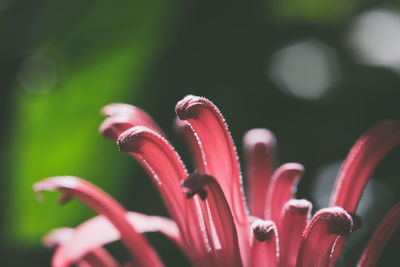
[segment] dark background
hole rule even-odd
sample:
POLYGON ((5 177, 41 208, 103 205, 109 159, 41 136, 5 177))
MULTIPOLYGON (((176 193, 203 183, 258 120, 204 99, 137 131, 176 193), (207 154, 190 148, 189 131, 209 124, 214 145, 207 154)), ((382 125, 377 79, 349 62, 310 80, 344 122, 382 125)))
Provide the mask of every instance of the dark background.
MULTIPOLYGON (((272 130, 278 138, 280 163, 292 161, 301 162, 307 169, 299 185, 298 197, 313 200, 315 210, 325 205, 338 169, 352 145, 362 133, 378 121, 385 119, 400 119, 400 58, 396 58, 400 45, 399 40, 389 34, 386 39, 377 36, 376 49, 371 51, 376 60, 368 60, 359 55, 361 48, 352 42, 361 19, 375 11, 387 18, 381 26, 383 30, 400 24, 400 3, 396 1, 319 1, 315 0, 227 1, 101 1, 52 1, 4 0, 0 3, 0 87, 1 215, 0 259, 7 266, 47 266, 52 253, 41 246, 40 239, 49 229, 62 226, 74 226, 94 214, 75 200, 62 208, 55 204, 56 194, 45 194, 46 202, 37 204, 31 189, 33 182, 49 176, 69 174, 85 178, 102 187, 130 210, 153 214, 167 215, 156 191, 136 162, 127 155, 117 151, 115 144, 102 139, 97 130, 102 118, 98 110, 110 102, 124 102, 136 105, 148 111, 161 126, 190 167, 189 155, 172 127, 175 103, 189 93, 210 98, 223 112, 241 156, 241 138, 248 129, 262 127, 272 130), (316 89, 317 94, 309 94, 300 88, 314 85, 313 81, 319 79, 321 70, 332 79, 316 89), (296 74, 279 70, 281 55, 285 55, 296 74), (378 61, 382 46, 389 43, 392 50, 385 49, 392 61, 378 61), (294 78, 294 86, 287 86, 287 80, 294 78)), ((354 235, 341 262, 342 266, 354 266, 373 229, 388 209, 399 199, 400 183, 399 149, 394 149, 375 172, 370 185, 363 196, 359 211, 364 223, 364 228, 354 235)), ((190 265, 175 247, 157 233, 148 235, 168 267, 190 265)), ((385 250, 380 265, 389 266, 396 257, 400 237, 397 232, 385 250)), ((121 259, 127 258, 120 243, 109 247, 121 259)))

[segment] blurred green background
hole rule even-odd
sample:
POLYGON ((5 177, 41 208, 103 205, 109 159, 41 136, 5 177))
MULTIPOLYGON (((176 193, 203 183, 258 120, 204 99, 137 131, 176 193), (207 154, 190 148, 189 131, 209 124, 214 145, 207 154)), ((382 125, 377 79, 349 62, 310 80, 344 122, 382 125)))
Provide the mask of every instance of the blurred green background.
MULTIPOLYGON (((306 166, 306 172, 299 186, 298 196, 313 200, 316 209, 324 206, 341 162, 356 139, 375 122, 388 118, 400 119, 400 1, 325 0, 203 1, 158 0, 144 1, 57 1, 1 0, 0 5, 0 120, 2 127, 0 134, 1 222, 0 259, 7 266, 49 266, 51 252, 41 246, 40 239, 50 229, 62 226, 74 226, 94 214, 75 200, 61 208, 56 202, 57 194, 45 194, 45 203, 37 203, 31 185, 42 178, 57 175, 74 175, 88 179, 103 188, 129 209, 150 214, 166 214, 156 191, 136 162, 126 154, 118 152, 116 145, 102 138, 97 129, 103 118, 99 113, 100 107, 113 102, 124 102, 136 105, 148 111, 159 123, 190 167, 190 156, 173 130, 174 109, 175 103, 189 93, 207 97, 218 105, 228 122, 239 152, 243 135, 249 128, 262 127, 271 129, 277 135, 281 162, 296 161, 306 166)), ((364 228, 356 234, 340 264, 347 267, 355 264, 367 239, 383 214, 400 198, 400 151, 396 148, 377 169, 358 210, 364 221, 364 228)), ((176 248, 156 233, 149 235, 167 266, 185 266, 189 264, 176 248)), ((381 265, 387 267, 396 256, 396 249, 400 244, 400 237, 397 232, 384 253, 381 265)), ((109 247, 122 258, 126 257, 118 244, 109 247)))

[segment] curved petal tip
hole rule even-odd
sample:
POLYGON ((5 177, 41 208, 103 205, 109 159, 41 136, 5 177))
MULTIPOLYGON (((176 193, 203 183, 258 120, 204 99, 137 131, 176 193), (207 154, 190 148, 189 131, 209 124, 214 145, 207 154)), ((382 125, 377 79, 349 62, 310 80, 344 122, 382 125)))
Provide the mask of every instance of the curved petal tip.
POLYGON ((188 95, 178 102, 175 109, 177 115, 180 120, 186 120, 190 118, 195 118, 197 117, 197 113, 196 109, 201 106, 207 106, 211 108, 214 107, 214 106, 211 101, 203 97, 196 96, 192 95, 188 95))
POLYGON ((142 143, 136 141, 141 137, 150 136, 155 136, 158 138, 162 138, 160 135, 148 128, 143 126, 137 126, 129 129, 123 132, 119 137, 117 141, 117 145, 118 145, 120 151, 125 152, 133 152, 137 151, 141 144, 142 143))
POLYGON ((322 209, 315 214, 314 216, 315 218, 319 218, 321 220, 326 220, 329 224, 329 229, 330 233, 339 235, 344 236, 348 235, 352 230, 353 226, 353 221, 351 215, 342 208, 340 207, 329 207, 331 208, 326 208, 322 209))

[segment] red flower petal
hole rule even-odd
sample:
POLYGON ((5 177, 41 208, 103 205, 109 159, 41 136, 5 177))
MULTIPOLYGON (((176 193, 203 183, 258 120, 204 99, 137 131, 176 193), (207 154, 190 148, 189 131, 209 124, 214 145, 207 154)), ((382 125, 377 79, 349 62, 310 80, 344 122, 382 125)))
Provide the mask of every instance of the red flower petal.
POLYGON ((362 267, 367 267, 376 265, 383 250, 390 238, 400 225, 400 202, 398 202, 385 216, 376 229, 373 235, 369 241, 359 261, 357 266, 362 267))
MULTIPOLYGON (((54 256, 55 257, 59 257, 68 258, 70 262, 75 262, 82 258, 87 253, 105 245, 120 239, 120 234, 118 231, 104 216, 100 215, 90 219, 76 227, 72 235, 72 232, 68 241, 58 248, 54 256)), ((177 244, 183 251, 187 251, 187 247, 183 246, 179 231, 175 223, 170 219, 157 216, 149 216, 135 212, 127 212, 126 215, 127 219, 137 231, 141 233, 150 232, 161 232, 177 244)), ((50 241, 46 236, 46 244, 58 237, 51 234, 52 239, 50 241)))
POLYGON ((129 152, 140 162, 154 182, 160 193, 168 210, 177 223, 182 231, 182 225, 185 219, 185 206, 187 202, 181 188, 181 181, 187 177, 187 172, 180 158, 168 141, 156 132, 144 127, 133 127, 121 134, 118 140, 118 145, 121 151, 125 152, 129 152))
POLYGON ((343 209, 339 207, 320 209, 311 220, 303 234, 303 239, 300 246, 297 262, 297 267, 308 266, 332 266, 336 263, 332 261, 331 256, 337 238, 341 236, 347 236, 351 231, 353 224, 351 216, 343 209))
POLYGON ((302 239, 302 235, 307 225, 310 215, 312 207, 312 204, 308 201, 304 199, 299 200, 295 199, 291 199, 285 204, 283 208, 279 226, 278 227, 279 236, 280 254, 280 265, 285 267, 296 266, 297 258, 300 245, 302 239))
POLYGON ((134 106, 126 104, 122 104, 114 103, 106 106, 102 108, 102 113, 109 117, 104 120, 99 129, 103 136, 116 142, 121 133, 130 128, 134 126, 144 126, 163 135, 162 131, 159 127, 149 115, 144 111, 134 106))
POLYGON ((243 222, 247 220, 246 215, 241 188, 241 175, 236 150, 224 119, 222 115, 215 105, 208 100, 204 98, 189 95, 179 102, 176 107, 176 112, 179 119, 187 121, 197 135, 198 145, 203 155, 202 165, 197 167, 199 172, 208 174, 216 178, 221 187, 228 202, 232 208, 234 215, 243 222))
MULTIPOLYGON (((98 247, 93 250, 89 252, 81 258, 73 262, 79 267, 89 267, 93 266, 106 267, 115 267, 119 266, 118 262, 102 247, 98 247)), ((44 237, 43 241, 46 247, 56 247, 64 244, 69 241, 74 232, 74 228, 59 228, 54 230, 53 230, 44 237)))
POLYGON ((187 172, 179 156, 169 142, 159 134, 145 127, 133 127, 120 135, 118 142, 121 151, 126 152, 130 152, 141 164, 147 172, 159 191, 164 202, 168 210, 172 217, 176 222, 181 232, 184 244, 191 244, 196 250, 191 256, 207 257, 206 252, 207 241, 203 237, 204 234, 201 228, 203 219, 201 214, 198 210, 198 196, 188 201, 185 197, 181 188, 181 181, 187 177, 187 172), (186 225, 189 220, 193 223, 190 225, 186 225))
POLYGON ((216 266, 242 266, 235 223, 229 206, 225 198, 221 188, 218 183, 212 176, 193 173, 183 182, 184 191, 186 192, 188 197, 192 197, 198 193, 203 200, 200 203, 205 222, 206 231, 209 238, 212 251, 215 255, 215 262, 216 266))
POLYGON ((268 129, 252 129, 246 133, 243 139, 244 147, 246 158, 246 170, 248 199, 250 212, 252 215, 260 218, 264 218, 266 206, 266 198, 270 183, 271 178, 275 168, 276 154, 276 140, 273 134, 268 129))
POLYGON ((342 207, 349 212, 355 213, 361 194, 372 172, 383 157, 394 147, 400 144, 400 123, 396 121, 391 121, 389 120, 378 123, 361 136, 349 153, 339 173, 331 198, 331 206, 338 206, 342 207))
POLYGON ((49 233, 44 236, 42 241, 45 246, 50 248, 55 247, 66 242, 70 239, 72 235, 75 230, 73 228, 63 227, 62 228, 58 228, 50 231, 49 233))
POLYGON ((272 219, 278 226, 283 207, 287 201, 294 197, 297 188, 296 187, 298 180, 303 172, 304 168, 301 164, 295 163, 288 163, 281 165, 274 173, 270 185, 269 191, 267 197, 267 218, 272 219))
POLYGON ((236 150, 224 119, 217 107, 210 101, 204 98, 190 95, 179 102, 176 107, 176 112, 179 119, 187 121, 191 127, 196 138, 198 148, 201 152, 202 158, 201 165, 197 166, 199 172, 213 176, 218 181, 232 211, 237 226, 242 258, 244 262, 248 262, 249 248, 248 239, 249 241, 249 225, 242 187, 242 179, 238 160, 236 150))
POLYGON ((98 248, 96 249, 90 253, 84 256, 83 261, 89 263, 91 267, 92 266, 99 267, 116 267, 120 266, 111 256, 105 249, 101 248, 98 248))
POLYGON ((262 220, 258 219, 253 222, 251 226, 252 232, 253 233, 251 253, 252 262, 252 266, 263 267, 274 267, 278 266, 279 258, 279 248, 277 230, 276 226, 273 221, 267 220, 262 220))
MULTIPOLYGON (((148 266, 163 266, 160 260, 152 247, 149 245, 144 237, 134 229, 125 216, 125 210, 112 198, 106 193, 97 187, 86 181, 75 177, 62 176, 56 177, 48 178, 34 184, 34 188, 35 192, 60 190, 63 194, 61 200, 63 202, 73 197, 77 198, 97 212, 104 215, 118 230, 120 232, 122 240, 127 247, 136 262, 148 266)), ((53 266, 67 266, 72 263, 67 260, 69 259, 62 259, 56 262, 53 261, 53 266)))
POLYGON ((185 121, 181 120, 177 117, 174 122, 174 126, 178 131, 184 138, 190 149, 193 155, 193 158, 195 162, 196 166, 202 166, 203 160, 203 155, 198 144, 198 142, 195 135, 194 135, 190 125, 185 121))

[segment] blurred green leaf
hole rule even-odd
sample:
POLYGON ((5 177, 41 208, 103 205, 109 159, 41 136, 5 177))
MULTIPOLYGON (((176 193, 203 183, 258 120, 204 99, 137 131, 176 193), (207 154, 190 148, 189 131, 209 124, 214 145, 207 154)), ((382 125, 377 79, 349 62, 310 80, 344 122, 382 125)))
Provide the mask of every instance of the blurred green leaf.
POLYGON ((65 6, 61 3, 47 5, 41 24, 42 30, 48 33, 38 43, 35 50, 29 53, 31 57, 22 65, 19 77, 21 83, 14 86, 14 111, 8 145, 7 171, 8 177, 6 224, 7 232, 13 240, 21 241, 26 244, 37 242, 44 233, 53 228, 65 225, 74 225, 89 214, 82 204, 72 203, 60 208, 56 202, 57 193, 45 193, 45 202, 39 204, 35 201, 32 186, 34 182, 49 176, 60 175, 73 175, 85 178, 104 188, 107 192, 116 195, 123 186, 123 182, 118 177, 130 161, 126 156, 116 152, 116 146, 100 137, 97 129, 103 118, 99 113, 101 107, 111 102, 124 102, 134 98, 146 82, 152 69, 153 62, 167 41, 168 31, 171 27, 176 9, 173 1, 129 1, 116 3, 109 1, 76 1, 65 6))

